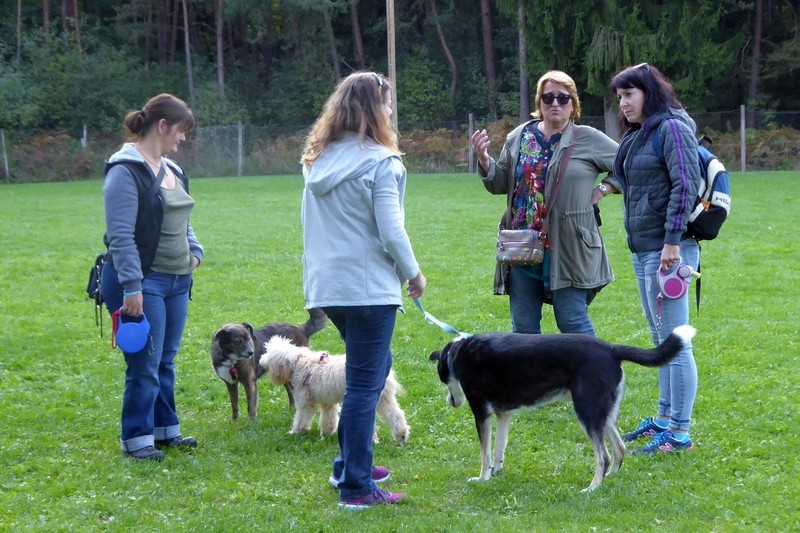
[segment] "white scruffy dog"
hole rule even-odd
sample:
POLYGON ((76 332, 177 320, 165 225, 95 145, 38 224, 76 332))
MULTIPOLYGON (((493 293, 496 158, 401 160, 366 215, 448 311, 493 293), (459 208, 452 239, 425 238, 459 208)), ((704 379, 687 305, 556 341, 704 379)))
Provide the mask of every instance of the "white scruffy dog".
MULTIPOLYGON (((322 435, 329 436, 337 432, 340 405, 345 391, 345 355, 330 355, 326 352, 316 352, 306 347, 299 347, 283 336, 274 336, 264 345, 265 352, 260 359, 260 364, 267 372, 272 383, 283 386, 289 381, 293 386, 296 413, 290 433, 295 434, 310 431, 318 406, 320 410, 320 431, 322 435)), ((391 428, 392 436, 400 445, 407 441, 410 431, 405 415, 395 396, 404 390, 391 370, 377 405, 377 413, 391 428)), ((378 443, 377 430, 372 439, 378 443)))

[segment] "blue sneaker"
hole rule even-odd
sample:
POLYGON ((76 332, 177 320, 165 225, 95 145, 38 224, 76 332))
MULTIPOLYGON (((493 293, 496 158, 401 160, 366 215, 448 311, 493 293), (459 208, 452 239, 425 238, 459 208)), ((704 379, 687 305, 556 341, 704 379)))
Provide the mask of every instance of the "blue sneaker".
POLYGON ((651 438, 660 433, 666 431, 666 428, 662 428, 656 424, 653 417, 648 417, 642 421, 636 429, 632 432, 622 435, 622 440, 628 442, 636 440, 640 437, 646 437, 651 438))
POLYGON ((647 454, 659 452, 689 451, 693 449, 693 445, 690 439, 684 441, 680 441, 674 438, 674 434, 670 430, 665 430, 655 436, 650 443, 639 449, 631 452, 635 454, 647 454))
MULTIPOLYGON (((387 480, 391 477, 388 469, 382 466, 372 466, 372 479, 375 483, 379 483, 387 480)), ((336 476, 331 475, 328 480, 330 485, 334 488, 338 489, 339 480, 336 476)))

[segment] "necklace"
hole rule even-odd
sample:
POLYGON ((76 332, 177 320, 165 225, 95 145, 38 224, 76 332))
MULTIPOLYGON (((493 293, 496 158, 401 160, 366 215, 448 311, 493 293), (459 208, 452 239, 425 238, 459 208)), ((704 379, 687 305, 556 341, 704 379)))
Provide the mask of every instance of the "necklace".
POLYGON ((136 147, 137 149, 144 158, 151 166, 155 168, 160 169, 163 163, 159 164, 156 163, 149 158, 145 154, 143 150, 137 145, 136 147))

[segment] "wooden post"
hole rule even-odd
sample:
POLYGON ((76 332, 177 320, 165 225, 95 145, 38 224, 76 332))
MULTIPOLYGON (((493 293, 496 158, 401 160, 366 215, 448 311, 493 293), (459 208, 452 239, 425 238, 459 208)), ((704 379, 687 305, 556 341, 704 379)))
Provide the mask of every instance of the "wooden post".
POLYGON ((399 97, 396 80, 396 71, 395 30, 394 0, 386 0, 387 22, 387 39, 388 61, 388 77, 394 92, 392 100, 392 122, 393 126, 397 131, 398 123, 397 102, 399 97))
POLYGON ((469 154, 468 165, 468 170, 471 175, 474 171, 474 156, 473 147, 471 141, 471 136, 474 130, 474 116, 471 112, 469 115, 469 123, 467 136, 468 150, 469 154))
POLYGON ((238 123, 238 131, 237 140, 238 144, 237 149, 237 176, 242 176, 243 160, 243 126, 240 120, 238 123))
POLYGON ((745 105, 740 105, 740 150, 741 168, 741 172, 746 172, 746 114, 745 105))
POLYGON ((4 129, 0 129, 0 144, 2 144, 2 152, 4 167, 4 173, 6 181, 10 182, 11 178, 9 170, 8 160, 5 140, 4 129))

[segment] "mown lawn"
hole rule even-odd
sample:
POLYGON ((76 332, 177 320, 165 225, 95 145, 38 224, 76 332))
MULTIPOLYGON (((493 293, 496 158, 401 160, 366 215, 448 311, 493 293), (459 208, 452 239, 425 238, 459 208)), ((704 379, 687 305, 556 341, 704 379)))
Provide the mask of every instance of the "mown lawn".
MULTIPOLYGON (((374 458, 393 472, 387 488, 409 494, 401 505, 354 514, 337 509, 337 494, 326 482, 338 446, 335 438, 287 435, 292 418, 283 389, 262 380, 259 419, 231 421, 226 389, 211 369, 208 348, 211 334, 223 322, 305 321, 301 279, 300 177, 296 176, 199 179, 191 183, 197 206, 191 222, 206 248, 206 259, 196 275, 188 326, 178 364, 178 405, 184 431, 201 442, 193 453, 169 453, 163 463, 136 463, 121 457, 118 440, 124 365, 121 356, 110 348, 107 317, 102 339, 83 287, 103 233, 101 182, 0 186, 0 506, 0 531, 162 531, 300 530, 323 531, 609 531, 613 530, 786 531, 800 529, 798 466, 798 335, 799 286, 798 245, 800 173, 753 173, 733 175, 733 213, 720 238, 702 246, 703 293, 700 314, 692 311, 700 383, 692 431, 696 449, 688 454, 653 457, 628 456, 622 469, 592 494, 581 494, 594 469, 592 452, 568 405, 553 405, 518 417, 513 424, 504 474, 485 484, 467 484, 481 466, 476 434, 469 409, 450 409, 428 354, 448 342, 449 336, 426 322, 412 304, 399 316, 393 346, 396 373, 408 392, 400 399, 413 430, 408 445, 398 448, 383 425, 374 458)), ((510 330, 507 299, 491 295, 495 226, 504 207, 503 197, 491 197, 472 175, 410 175, 406 209, 408 230, 429 285, 423 299, 427 310, 465 332, 510 330)), ((602 228, 617 279, 593 303, 590 310, 599 336, 610 341, 645 346, 649 343, 621 226, 620 197, 604 199, 602 228)), ((656 409, 657 373, 629 364, 619 426, 626 430, 656 409)), ((340 353, 343 346, 332 326, 312 338, 314 348, 340 353)), ((544 328, 556 332, 551 311, 544 328)))

